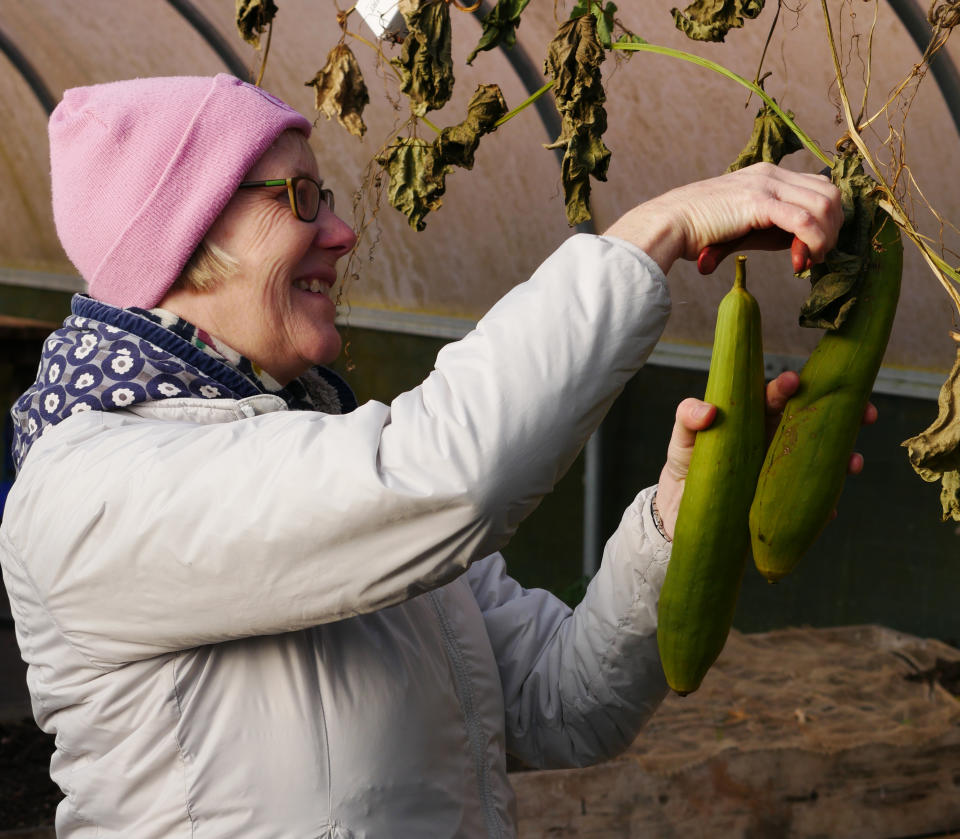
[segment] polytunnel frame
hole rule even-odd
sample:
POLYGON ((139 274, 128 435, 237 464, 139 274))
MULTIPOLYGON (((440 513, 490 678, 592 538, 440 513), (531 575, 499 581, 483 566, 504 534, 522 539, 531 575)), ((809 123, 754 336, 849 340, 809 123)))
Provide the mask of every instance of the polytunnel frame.
MULTIPOLYGON (((599 428, 587 442, 584 459, 583 546, 582 572, 589 577, 598 570, 602 537, 600 525, 601 493, 602 432, 599 428)), ((374 310, 353 309, 349 322, 358 327, 440 338, 460 339, 475 325, 469 320, 407 313, 382 314, 374 310)), ((248 68, 240 55, 205 15, 189 0, 167 0, 168 4, 193 28, 238 79, 248 75, 248 68)), ((938 376, 917 371, 887 371, 882 368, 874 388, 877 392, 936 399, 940 384, 938 376)), ((0 26, 0 51, 21 75, 49 117, 57 101, 40 74, 19 47, 0 26)), ((941 50, 928 65, 960 136, 960 74, 949 55, 941 50)), ((652 364, 698 370, 709 369, 710 348, 675 347, 660 342, 649 359, 652 364)), ((918 0, 886 0, 922 55, 929 41, 930 26, 918 0)), ((511 48, 502 48, 503 54, 525 88, 531 94, 542 86, 542 75, 528 54, 518 43, 511 48)), ((0 280, 11 280, 17 285, 48 289, 53 285, 60 290, 83 290, 82 282, 67 282, 73 278, 37 274, 35 284, 21 277, 13 279, 2 273, 0 280)), ((559 116, 548 97, 540 97, 534 104, 547 137, 559 136, 561 128, 559 116)), ((795 366, 793 358, 769 355, 765 357, 766 375, 770 376, 795 366)), ((474 14, 484 18, 493 9, 489 0, 483 0, 474 14)), ((576 232, 596 233, 594 222, 588 221, 575 226, 576 232)), ((558 164, 562 164, 563 150, 555 149, 558 164)))

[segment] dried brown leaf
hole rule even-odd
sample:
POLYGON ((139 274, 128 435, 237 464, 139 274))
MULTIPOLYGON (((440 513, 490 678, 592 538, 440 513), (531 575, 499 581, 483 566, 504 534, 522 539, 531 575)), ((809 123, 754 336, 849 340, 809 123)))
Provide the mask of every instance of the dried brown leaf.
POLYGON ((902 443, 908 450, 908 456, 912 466, 922 479, 928 482, 942 481, 941 493, 942 519, 960 521, 960 348, 958 348, 955 363, 940 391, 938 398, 938 417, 926 430, 902 443))
POLYGON ((335 118, 348 131, 359 138, 367 131, 362 118, 363 109, 369 102, 369 95, 358 62, 349 47, 343 44, 339 44, 330 51, 325 65, 306 86, 312 86, 315 90, 315 108, 328 119, 335 118))
POLYGON ((278 10, 274 0, 236 0, 236 25, 243 40, 258 49, 260 45, 260 36, 274 18, 278 10))
POLYGON ((400 138, 378 156, 377 161, 389 174, 388 199, 393 207, 407 216, 409 224, 419 231, 425 229, 425 217, 430 211, 439 209, 445 189, 445 179, 455 166, 471 169, 481 136, 494 130, 497 120, 507 112, 506 104, 498 85, 479 85, 468 105, 468 114, 463 122, 443 129, 432 143, 416 138, 400 138))
POLYGON ((435 153, 443 163, 471 169, 474 162, 474 155, 482 136, 494 130, 496 121, 506 114, 508 109, 500 88, 494 84, 479 85, 468 105, 468 114, 464 121, 456 125, 444 128, 434 142, 435 153))
POLYGON ((865 267, 868 263, 872 244, 871 231, 878 204, 877 183, 863 172, 862 160, 857 152, 837 156, 832 167, 831 179, 841 192, 844 220, 836 245, 827 255, 825 261, 800 274, 811 281, 811 293, 801 307, 799 325, 807 327, 835 329, 841 325, 856 302, 856 296, 865 267))
MULTIPOLYGON (((751 136, 746 146, 737 158, 728 168, 729 173, 759 162, 769 162, 778 165, 784 156, 803 149, 801 141, 779 114, 765 103, 755 117, 751 136)), ((792 112, 787 112, 790 118, 794 116, 792 112)))
POLYGON ((595 18, 591 13, 563 22, 548 48, 544 71, 554 79, 554 98, 561 117, 561 135, 552 143, 545 146, 549 149, 563 148, 562 174, 565 196, 565 206, 568 223, 573 226, 592 217, 589 208, 590 176, 602 181, 606 180, 611 153, 601 138, 607 126, 604 104, 605 98, 600 68, 606 54, 597 37, 595 18))
POLYGON ((717 42, 722 42, 730 29, 743 27, 745 19, 755 19, 763 9, 764 0, 696 0, 682 11, 676 8, 671 9, 676 27, 693 40, 717 42))
POLYGON ((451 41, 451 27, 449 5, 443 0, 400 0, 398 7, 405 20, 408 31, 401 48, 401 55, 391 61, 401 75, 401 90, 409 96, 412 112, 418 116, 423 116, 429 111, 441 108, 451 98, 454 82, 451 41))
POLYGON ((418 138, 404 138, 400 137, 377 157, 377 162, 385 169, 389 176, 388 199, 391 205, 408 217, 409 225, 420 231, 425 228, 424 217, 431 211, 440 208, 445 190, 445 177, 450 168, 437 158, 433 144, 418 138))

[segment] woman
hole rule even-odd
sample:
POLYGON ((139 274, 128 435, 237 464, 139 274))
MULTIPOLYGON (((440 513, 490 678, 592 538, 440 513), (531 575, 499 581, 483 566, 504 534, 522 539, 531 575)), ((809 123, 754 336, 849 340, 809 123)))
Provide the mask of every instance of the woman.
MULTIPOLYGON (((509 292, 465 339, 444 348, 426 382, 390 403, 356 406, 345 384, 323 368, 341 349, 329 290, 355 235, 337 216, 308 143, 310 122, 262 90, 224 77, 145 79, 69 90, 50 119, 53 202, 60 241, 90 286, 62 327, 47 340, 37 382, 15 405, 17 475, 0 532, 0 554, 39 725, 58 736, 50 773, 66 794, 56 816, 60 837, 512 836, 515 805, 504 768, 507 749, 535 766, 580 766, 612 756, 628 746, 666 692, 655 641, 657 599, 694 434, 711 422, 714 408, 696 400, 682 402, 660 485, 640 493, 607 546, 600 571, 574 613, 544 591, 524 591, 508 575, 498 550, 568 466, 626 381, 643 364, 661 333, 670 308, 665 273, 676 258, 694 258, 704 246, 778 228, 820 259, 835 241, 841 217, 838 193, 826 180, 764 166, 674 191, 631 210, 603 236, 573 236, 528 281, 509 292)), ((795 375, 773 382, 767 399, 776 411, 797 385, 795 375)))

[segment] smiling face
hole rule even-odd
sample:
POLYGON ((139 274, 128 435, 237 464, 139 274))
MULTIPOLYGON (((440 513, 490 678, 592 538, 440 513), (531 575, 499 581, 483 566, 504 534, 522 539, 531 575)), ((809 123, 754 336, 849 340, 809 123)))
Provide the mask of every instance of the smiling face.
MULTIPOLYGON (((284 385, 314 365, 332 362, 340 353, 341 341, 334 322, 336 311, 330 292, 337 278, 336 262, 351 250, 357 238, 351 228, 323 204, 314 222, 300 221, 292 212, 285 186, 238 189, 209 231, 205 240, 221 249, 237 263, 234 271, 210 290, 199 291, 174 288, 159 304, 227 343, 284 385)), ((320 181, 316 159, 303 134, 287 130, 246 174, 244 181, 274 179, 305 175, 320 181)))

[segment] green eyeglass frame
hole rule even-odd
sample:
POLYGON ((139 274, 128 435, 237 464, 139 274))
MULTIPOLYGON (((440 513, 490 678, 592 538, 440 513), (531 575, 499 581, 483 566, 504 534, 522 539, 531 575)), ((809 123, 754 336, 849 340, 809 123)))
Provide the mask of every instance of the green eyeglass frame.
POLYGON ((331 213, 334 209, 334 196, 332 190, 323 187, 321 183, 308 176, 297 176, 280 179, 242 182, 237 188, 286 186, 288 196, 292 212, 299 219, 306 222, 311 222, 315 220, 319 212, 320 203, 326 204, 331 213))

